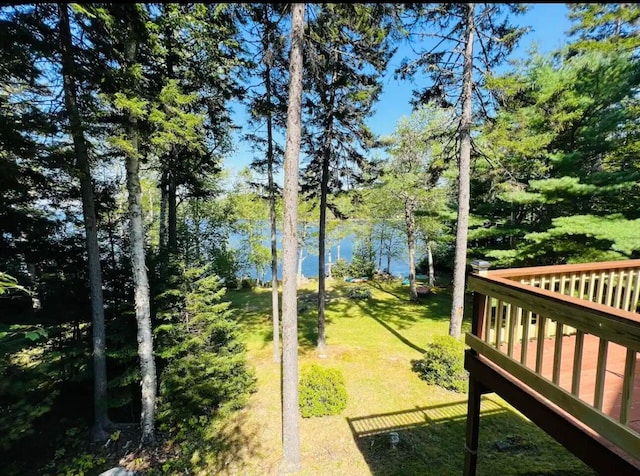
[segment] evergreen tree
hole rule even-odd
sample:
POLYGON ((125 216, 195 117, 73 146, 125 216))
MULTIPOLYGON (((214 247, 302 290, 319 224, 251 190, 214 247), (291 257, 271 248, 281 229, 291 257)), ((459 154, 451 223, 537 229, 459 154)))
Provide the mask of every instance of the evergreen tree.
POLYGON ((409 300, 416 302, 418 298, 416 287, 416 243, 418 236, 418 227, 415 219, 418 212, 425 213, 432 195, 445 167, 444 147, 453 129, 453 116, 451 111, 441 110, 432 106, 419 108, 408 118, 401 119, 393 136, 389 138, 391 143, 389 149, 392 157, 385 169, 383 191, 383 197, 391 203, 399 201, 403 212, 409 257, 409 300))
POLYGON ((640 19, 640 9, 636 3, 575 3, 569 5, 569 12, 568 16, 574 23, 568 34, 578 37, 569 47, 569 55, 596 50, 605 51, 635 51, 640 45, 638 24, 640 19))
POLYGON ((68 8, 66 4, 58 4, 59 14, 59 29, 62 63, 63 86, 66 114, 69 120, 70 133, 73 139, 76 162, 75 167, 80 183, 88 262, 88 272, 91 297, 93 349, 94 397, 94 418, 93 439, 98 440, 108 439, 110 423, 108 417, 107 378, 105 344, 106 340, 101 268, 94 194, 90 164, 89 150, 84 131, 84 126, 80 111, 77 87, 78 75, 75 61, 68 8))
POLYGON ((388 6, 380 4, 323 4, 316 7, 308 28, 306 79, 308 94, 305 100, 305 125, 307 132, 305 139, 305 147, 310 160, 304 172, 303 191, 307 196, 319 197, 318 278, 318 350, 323 354, 326 349, 325 322, 325 274, 327 209, 331 210, 337 217, 345 217, 338 208, 329 202, 329 194, 354 188, 372 173, 372 166, 366 155, 367 149, 374 145, 374 138, 364 120, 372 114, 374 104, 382 89, 381 78, 392 52, 388 40, 389 27, 385 21, 388 6))
POLYGON ((638 167, 634 158, 639 145, 636 121, 638 106, 634 91, 638 85, 638 63, 632 52, 607 48, 603 37, 599 48, 568 46, 566 57, 558 56, 555 60, 535 57, 526 64, 521 74, 512 74, 495 80, 494 85, 502 98, 503 108, 485 134, 493 160, 501 165, 495 173, 477 181, 477 188, 483 200, 474 206, 475 212, 483 220, 472 238, 483 247, 493 249, 485 252, 503 266, 559 263, 614 259, 636 256, 638 252, 638 167), (501 176, 508 178, 498 185, 501 176))
POLYGON ((472 133, 474 104, 478 116, 486 115, 488 106, 483 90, 483 80, 493 68, 505 59, 525 30, 510 26, 507 19, 502 19, 504 10, 517 14, 526 11, 527 6, 516 4, 469 4, 452 3, 412 6, 405 17, 409 34, 422 34, 421 27, 434 25, 438 30, 434 33, 426 33, 436 38, 435 46, 420 53, 416 60, 405 60, 397 72, 404 78, 423 71, 431 78, 431 85, 416 94, 416 101, 421 104, 434 100, 444 104, 452 104, 459 108, 460 116, 457 139, 458 147, 458 213, 456 231, 456 249, 454 269, 454 287, 449 334, 457 338, 460 334, 463 317, 470 193, 470 169, 472 145, 472 133), (474 50, 476 42, 479 47, 474 50))
MULTIPOLYGON (((50 112, 51 88, 43 79, 48 64, 45 59, 51 56, 56 46, 51 30, 43 27, 43 21, 49 18, 53 9, 50 5, 36 13, 36 7, 3 5, 0 9, 0 156, 0 281, 2 328, 0 335, 0 400, 2 404, 0 415, 0 450, 3 462, 3 471, 16 471, 13 460, 18 460, 26 439, 38 432, 37 422, 50 411, 60 394, 63 378, 61 361, 68 365, 66 340, 58 337, 58 358, 52 366, 52 351, 44 351, 43 346, 58 335, 58 318, 53 311, 54 300, 49 293, 43 293, 50 279, 43 279, 42 272, 57 272, 55 278, 66 277, 66 269, 56 265, 65 260, 79 266, 73 253, 77 248, 70 246, 64 251, 61 220, 50 213, 52 205, 69 195, 69 187, 57 185, 59 159, 47 142, 58 130, 50 112), (15 359, 16 352, 42 352, 37 362, 30 363, 29 371, 15 359), (32 322, 32 326, 12 326, 26 319, 32 322), (40 302, 38 313, 33 308, 33 302, 40 302), (42 327, 42 320, 48 320, 48 329, 42 327)), ((69 313, 76 317, 76 306, 67 304, 69 313)))
POLYGON ((263 134, 251 133, 246 136, 254 145, 257 153, 264 153, 252 162, 252 167, 267 175, 266 191, 269 207, 271 263, 272 299, 273 354, 273 362, 280 362, 280 340, 278 280, 277 275, 278 266, 277 253, 276 202, 279 191, 273 176, 282 163, 282 149, 275 137, 276 131, 283 129, 286 121, 286 102, 285 95, 286 61, 284 57, 284 38, 281 31, 283 14, 271 4, 258 4, 248 8, 253 28, 248 34, 258 38, 254 53, 257 57, 257 70, 254 74, 260 82, 261 87, 250 96, 249 108, 251 113, 251 124, 257 128, 266 128, 263 134))
POLYGON ((150 291, 145 252, 145 232, 144 228, 140 178, 140 166, 145 155, 147 142, 142 132, 147 130, 150 100, 145 94, 146 79, 143 73, 146 62, 151 56, 152 45, 149 38, 149 17, 143 6, 137 5, 111 5, 104 8, 99 7, 91 12, 93 20, 89 31, 91 40, 108 59, 107 68, 102 71, 105 77, 101 83, 102 92, 112 115, 113 134, 110 138, 110 145, 125 160, 128 213, 129 217, 129 248, 134 288, 138 351, 141 381, 141 444, 145 445, 155 441, 155 427, 157 384, 152 331, 150 291))
POLYGON ((206 177, 218 174, 220 158, 229 151, 231 123, 228 102, 229 97, 240 97, 241 91, 233 73, 243 63, 237 59, 239 46, 233 6, 208 6, 197 4, 162 4, 152 16, 154 24, 154 59, 149 66, 151 70, 147 76, 154 90, 161 93, 154 98, 149 117, 154 132, 150 138, 151 152, 158 157, 161 195, 160 220, 160 254, 165 263, 169 256, 178 254, 178 201, 197 196, 209 196, 206 177))
POLYGON ((40 165, 52 162, 50 150, 44 145, 44 138, 55 133, 56 127, 47 114, 46 104, 51 92, 42 79, 42 59, 52 55, 53 42, 41 32, 42 17, 46 18, 51 14, 48 10, 37 17, 33 7, 19 8, 4 6, 0 10, 0 39, 3 46, 0 51, 0 188, 0 260, 3 264, 3 270, 29 284, 30 288, 37 292, 36 283, 23 272, 25 268, 38 264, 42 250, 38 249, 40 243, 47 249, 46 237, 53 236, 57 227, 56 220, 37 204, 43 200, 57 202, 59 188, 54 182, 56 173, 46 174, 48 168, 40 165))
POLYGON ((249 394, 254 388, 255 380, 247 368, 245 350, 239 340, 237 324, 232 318, 228 302, 222 302, 225 289, 216 275, 211 273, 205 268, 190 268, 181 273, 179 290, 184 299, 177 308, 178 319, 170 319, 156 329, 166 344, 160 356, 166 359, 167 363, 161 375, 159 418, 172 425, 180 426, 190 421, 199 421, 198 426, 202 424, 201 415, 210 418, 225 416, 232 410, 238 409, 245 404, 249 394))
POLYGON ((301 122, 303 83, 304 10, 305 4, 293 4, 291 8, 291 40, 289 66, 289 100, 287 114, 287 133, 284 162, 283 270, 282 329, 283 344, 282 361, 282 412, 283 470, 293 472, 300 469, 300 449, 298 391, 297 291, 296 266, 298 186, 298 167, 302 127, 301 122))

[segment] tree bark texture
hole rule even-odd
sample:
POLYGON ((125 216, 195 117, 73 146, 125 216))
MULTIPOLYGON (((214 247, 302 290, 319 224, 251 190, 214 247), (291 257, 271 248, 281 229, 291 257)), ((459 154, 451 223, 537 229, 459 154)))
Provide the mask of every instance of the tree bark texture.
POLYGON ((449 330, 449 335, 459 339, 461 331, 464 309, 465 282, 470 194, 470 169, 472 116, 473 62, 474 23, 475 7, 474 3, 468 3, 467 8, 467 13, 465 35, 465 45, 462 92, 462 113, 460 127, 459 180, 458 201, 458 215, 457 219, 453 287, 453 297, 449 330))
MULTIPOLYGON (((127 121, 127 134, 132 146, 132 153, 128 154, 126 161, 127 189, 128 193, 130 250, 135 298, 135 311, 137 323, 137 338, 141 375, 141 445, 147 445, 155 441, 155 421, 157 388, 155 359, 153 353, 153 341, 150 310, 150 294, 148 277, 145 259, 143 218, 139 169, 140 169, 138 120, 133 114, 129 114, 127 121)), ((137 43, 135 39, 129 39, 126 43, 126 59, 129 66, 133 64, 136 58, 137 50, 137 43)))
MULTIPOLYGON (((328 114, 324 127, 325 131, 325 136, 322 157, 319 219, 318 258, 319 267, 318 280, 318 330, 317 349, 322 356, 326 350, 325 314, 326 290, 325 268, 326 250, 326 219, 330 166, 332 148, 333 132, 333 109, 335 101, 335 89, 333 86, 336 80, 337 74, 335 70, 332 75, 331 84, 332 86, 330 94, 328 111, 332 111, 328 114)), ((334 61, 338 61, 337 53, 334 53, 334 61)))
POLYGON ((177 252, 177 187, 175 174, 169 170, 168 175, 167 204, 167 242, 169 255, 175 255, 177 252))
POLYGON ((273 352, 273 361, 278 364, 281 360, 280 339, 279 302, 277 268, 278 259, 277 256, 277 233, 276 210, 276 195, 274 179, 274 159, 275 161, 273 146, 273 121, 271 103, 271 69, 269 64, 267 63, 265 71, 265 82, 266 96, 268 111, 266 119, 267 125, 267 163, 269 198, 269 209, 271 234, 270 238, 271 248, 272 301, 273 352))
POLYGON ((428 278, 429 286, 431 287, 435 286, 435 277, 433 257, 431 242, 427 241, 427 247, 428 269, 428 278))
POLYGON ((298 262, 297 260, 298 266, 297 275, 299 280, 301 280, 303 276, 302 269, 303 262, 306 257, 305 255, 304 257, 304 247, 303 247, 299 245, 298 250, 298 262))
POLYGON ((159 245, 160 255, 165 256, 167 249, 167 204, 168 200, 167 183, 167 172, 163 170, 160 181, 160 202, 159 245))
MULTIPOLYGON (((317 349, 322 355, 326 350, 325 317, 325 300, 326 291, 325 268, 326 220, 327 203, 329 172, 329 149, 327 148, 324 155, 322 165, 321 189, 319 219, 318 258, 319 269, 318 280, 318 328, 317 349)), ((326 141, 330 143, 330 138, 326 141)))
POLYGON ((67 4, 59 4, 60 22, 60 39, 62 55, 62 71, 65 106, 72 136, 76 160, 75 170, 80 182, 83 216, 88 262, 88 269, 91 304, 93 356, 94 390, 94 425, 92 431, 94 440, 108 439, 110 423, 108 416, 108 403, 104 308, 102 285, 102 275, 98 240, 94 193, 91 174, 88 148, 84 133, 77 99, 76 66, 74 59, 69 17, 67 4))
POLYGON ((411 302, 418 302, 418 297, 416 283, 415 258, 415 203, 413 199, 409 197, 405 197, 405 217, 407 241, 409 256, 409 296, 411 302))
POLYGON ((299 471, 301 463, 299 426, 298 387, 297 287, 296 266, 297 232, 298 178, 301 135, 301 112, 303 64, 302 60, 304 37, 304 4, 293 4, 292 8, 289 94, 289 101, 287 115, 287 135, 284 162, 284 191, 283 296, 282 302, 283 316, 282 395, 283 407, 283 469, 288 472, 299 471))

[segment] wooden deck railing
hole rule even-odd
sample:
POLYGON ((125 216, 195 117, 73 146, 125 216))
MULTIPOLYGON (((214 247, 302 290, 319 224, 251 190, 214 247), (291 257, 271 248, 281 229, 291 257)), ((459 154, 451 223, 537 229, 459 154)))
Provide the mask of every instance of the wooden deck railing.
POLYGON ((541 267, 490 271, 482 270, 469 276, 468 287, 475 292, 472 332, 466 336, 466 342, 477 353, 495 364, 612 442, 634 458, 640 459, 640 433, 630 425, 637 354, 640 350, 640 317, 638 313, 640 296, 640 260, 541 267), (605 397, 607 368, 611 372, 608 357, 610 344, 622 346, 624 351, 620 368, 622 383, 619 398, 619 411, 613 417, 610 409, 603 411, 605 397), (597 340, 597 361, 594 382, 581 382, 583 362, 586 353, 585 341, 597 340), (571 375, 570 382, 560 380, 568 365, 571 375))

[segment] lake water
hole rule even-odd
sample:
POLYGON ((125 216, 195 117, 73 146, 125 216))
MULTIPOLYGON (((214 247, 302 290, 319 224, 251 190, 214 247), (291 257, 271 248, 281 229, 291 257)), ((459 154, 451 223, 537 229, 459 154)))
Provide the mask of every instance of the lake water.
MULTIPOLYGON (((326 269, 329 262, 335 263, 338 257, 347 261, 351 262, 354 246, 356 239, 355 235, 350 235, 338 242, 333 240, 330 247, 327 243, 326 250, 326 269)), ((316 246, 312 248, 311 244, 305 249, 302 267, 302 272, 305 277, 318 277, 318 269, 317 241, 316 239, 316 246)), ((409 272, 408 257, 408 251, 406 255, 399 259, 391 259, 390 266, 389 272, 394 276, 401 277, 407 277, 409 272)), ((279 262, 282 258, 282 246, 280 232, 277 237, 278 256, 279 262)), ((232 236, 229 243, 235 248, 240 246, 239 236, 232 236)), ((247 269, 242 271, 255 279, 255 269, 247 269)), ((265 280, 271 280, 271 272, 270 266, 265 275, 265 280)), ((282 269, 280 261, 278 267, 278 278, 282 279, 282 269)), ((385 268, 387 263, 386 256, 383 254, 382 263, 382 267, 385 268)), ((266 239, 263 243, 265 246, 270 247, 270 242, 266 239)), ((376 253, 376 267, 378 263, 376 253)))

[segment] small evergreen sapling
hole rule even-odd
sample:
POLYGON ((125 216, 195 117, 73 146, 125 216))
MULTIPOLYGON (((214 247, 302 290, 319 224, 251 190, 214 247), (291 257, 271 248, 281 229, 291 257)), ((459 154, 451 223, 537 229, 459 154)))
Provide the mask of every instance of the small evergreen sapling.
POLYGON ((239 339, 236 323, 232 320, 229 303, 220 301, 226 291, 217 275, 208 274, 206 268, 187 269, 183 274, 184 309, 177 318, 159 327, 158 331, 164 334, 166 346, 161 354, 167 361, 161 377, 160 391, 162 402, 159 418, 171 423, 190 421, 197 422, 200 417, 211 417, 222 416, 228 412, 242 407, 255 386, 255 379, 247 366, 245 349, 239 339))

